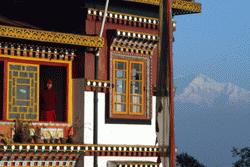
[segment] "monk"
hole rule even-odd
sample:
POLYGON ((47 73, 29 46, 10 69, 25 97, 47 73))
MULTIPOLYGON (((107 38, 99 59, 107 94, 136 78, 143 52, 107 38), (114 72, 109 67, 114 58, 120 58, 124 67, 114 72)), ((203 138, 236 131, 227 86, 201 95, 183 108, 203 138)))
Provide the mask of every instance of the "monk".
POLYGON ((41 112, 42 121, 52 122, 56 121, 56 93, 54 89, 53 88, 53 83, 51 79, 48 79, 46 85, 46 89, 41 92, 41 106, 42 114, 41 112))

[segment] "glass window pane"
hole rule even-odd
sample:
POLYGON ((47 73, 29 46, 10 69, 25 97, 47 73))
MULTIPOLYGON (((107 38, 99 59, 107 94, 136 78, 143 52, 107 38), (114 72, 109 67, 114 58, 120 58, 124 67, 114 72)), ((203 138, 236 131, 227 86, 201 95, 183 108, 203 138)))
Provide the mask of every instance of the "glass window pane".
POLYGON ((18 77, 17 82, 19 84, 30 84, 30 80, 28 79, 19 79, 18 77))
POLYGON ((142 83, 140 82, 131 82, 130 93, 135 94, 142 94, 142 83))
POLYGON ((29 86, 21 85, 17 85, 16 94, 16 98, 18 99, 29 100, 30 98, 30 87, 29 86))
POLYGON ((126 104, 115 104, 115 111, 118 112, 126 112, 126 104))
POLYGON ((124 95, 117 95, 119 94, 115 95, 116 102, 121 103, 126 103, 126 96, 124 95))
POLYGON ((125 62, 117 62, 116 65, 116 69, 125 69, 126 67, 125 62))
POLYGON ((132 63, 132 69, 138 72, 141 72, 142 70, 142 64, 132 63))
POLYGON ((28 101, 16 101, 16 105, 21 106, 30 106, 30 102, 28 101))
POLYGON ((119 70, 115 73, 117 73, 116 77, 119 78, 126 78, 126 71, 123 71, 119 70))
POLYGON ((137 96, 131 95, 130 98, 130 103, 135 104, 142 104, 142 97, 141 96, 137 96))
POLYGON ((142 80, 142 73, 138 73, 134 70, 131 75, 131 79, 134 80, 142 80))
POLYGON ((20 65, 16 65, 12 64, 14 65, 10 65, 10 69, 13 70, 21 70, 21 66, 20 65))
POLYGON ((18 114, 11 114, 8 116, 12 119, 19 119, 20 117, 20 115, 18 114))
POLYGON ((130 108, 130 112, 135 113, 141 113, 142 112, 142 108, 141 105, 131 105, 130 108))
POLYGON ((19 112, 27 112, 27 108, 25 107, 20 107, 19 110, 19 112))
POLYGON ((131 66, 131 80, 142 80, 142 64, 134 63, 132 63, 131 66))
POLYGON ((126 80, 117 80, 116 83, 116 89, 117 93, 126 93, 126 80))

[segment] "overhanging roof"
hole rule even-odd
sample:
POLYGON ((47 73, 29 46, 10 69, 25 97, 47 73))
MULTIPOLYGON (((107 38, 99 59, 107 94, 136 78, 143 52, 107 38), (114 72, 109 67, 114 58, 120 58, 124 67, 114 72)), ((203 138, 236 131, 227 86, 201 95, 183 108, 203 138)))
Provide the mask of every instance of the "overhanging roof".
POLYGON ((30 40, 42 42, 47 42, 63 44, 76 45, 80 46, 95 47, 103 47, 104 45, 104 39, 97 36, 87 36, 74 34, 68 33, 64 33, 48 31, 39 30, 33 29, 16 27, 10 26, 6 26, 0 25, 0 37, 16 38, 19 39, 30 40))
MULTIPOLYGON (((199 13, 201 12, 201 4, 196 2, 193 1, 195 0, 173 0, 172 5, 173 13, 176 15, 184 14, 199 13)), ((158 4, 159 6, 160 0, 125 0, 123 1, 128 1, 133 2, 145 4, 153 5, 157 6, 158 4)))

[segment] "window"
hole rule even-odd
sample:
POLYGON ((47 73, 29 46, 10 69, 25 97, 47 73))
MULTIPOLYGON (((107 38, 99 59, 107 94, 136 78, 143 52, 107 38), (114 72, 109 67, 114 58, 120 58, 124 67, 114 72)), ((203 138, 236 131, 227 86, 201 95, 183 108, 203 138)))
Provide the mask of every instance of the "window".
POLYGON ((113 82, 114 86, 112 94, 113 94, 112 99, 112 114, 119 115, 145 115, 144 104, 145 94, 145 90, 144 70, 145 72, 144 65, 144 61, 137 61, 121 59, 113 59, 113 82))
MULTIPOLYGON (((68 121, 68 103, 67 99, 68 95, 68 89, 67 74, 68 72, 67 67, 65 64, 61 66, 52 65, 52 66, 40 64, 32 64, 12 62, 7 62, 7 97, 6 102, 7 110, 6 114, 7 120, 15 120, 17 119, 29 121, 39 121, 42 112, 41 107, 41 102, 40 93, 45 89, 47 84, 47 80, 50 79, 53 81, 53 88, 56 93, 56 122, 64 122, 68 121)), ((4 94, 3 93, 3 83, 4 79, 3 75, 1 75, 0 82, 0 93, 4 94)), ((1 104, 0 115, 1 115, 0 119, 3 119, 3 100, 4 99, 0 98, 0 106, 1 104)), ((0 62, 0 73, 3 74, 4 64, 0 62)))
POLYGON ((8 66, 8 86, 8 115, 7 115, 9 120, 17 119, 28 120, 38 120, 39 115, 38 113, 39 101, 38 97, 39 75, 39 66, 37 65, 31 65, 18 63, 9 63, 8 66))

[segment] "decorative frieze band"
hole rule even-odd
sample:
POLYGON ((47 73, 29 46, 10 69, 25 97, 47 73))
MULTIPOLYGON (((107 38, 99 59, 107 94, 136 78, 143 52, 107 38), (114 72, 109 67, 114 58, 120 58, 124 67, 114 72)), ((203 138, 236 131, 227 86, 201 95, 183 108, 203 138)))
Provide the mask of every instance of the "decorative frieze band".
POLYGON ((20 39, 38 41, 44 42, 59 43, 64 44, 75 45, 91 47, 103 47, 104 45, 104 39, 97 36, 86 36, 74 34, 64 33, 55 32, 38 30, 25 28, 14 27, 10 26, 6 26, 0 25, 0 37, 16 38, 20 39))
MULTIPOLYGON (((51 122, 31 122, 31 125, 36 126, 41 126, 45 127, 49 126, 49 127, 53 126, 54 128, 54 126, 57 127, 68 127, 72 126, 67 123, 63 123, 51 122)), ((0 125, 13 125, 14 127, 15 123, 16 122, 8 121, 10 122, 6 121, 0 121, 0 125)))
POLYGON ((144 40, 157 41, 159 40, 157 35, 149 34, 145 33, 133 32, 131 31, 117 30, 117 33, 116 31, 117 36, 131 38, 139 39, 144 40))
POLYGON ((61 60, 70 61, 74 60, 75 55, 76 56, 73 50, 60 49, 54 48, 34 46, 21 45, 17 44, 1 43, 0 44, 0 55, 17 56, 35 58, 40 58, 52 60, 51 59, 61 60))
POLYGON ((10 154, 25 153, 30 155, 31 154, 43 153, 44 156, 48 154, 48 155, 57 154, 63 155, 63 153, 68 153, 72 154, 79 153, 84 153, 85 156, 92 156, 95 154, 99 156, 126 156, 147 157, 156 157, 160 155, 161 153, 160 148, 156 146, 133 145, 94 145, 86 144, 76 145, 54 144, 13 144, 11 145, 1 145, 0 148, 0 156, 4 157, 3 154, 10 154))
POLYGON ((117 46, 112 46, 111 49, 111 51, 120 52, 127 52, 133 54, 149 55, 153 55, 153 51, 151 50, 146 50, 134 48, 127 47, 117 46))
MULTIPOLYGON (((107 16, 107 22, 112 22, 114 21, 115 23, 129 25, 133 26, 149 28, 153 29, 157 29, 158 28, 159 20, 155 18, 138 16, 136 15, 127 14, 123 13, 119 13, 108 11, 107 16), (117 21, 119 22, 116 22, 117 21)), ((88 11, 88 15, 93 16, 99 17, 103 17, 104 13, 104 11, 102 10, 93 9, 89 8, 88 11)))
POLYGON ((115 30, 115 36, 113 39, 111 47, 110 46, 111 51, 120 52, 125 52, 133 54, 146 55, 153 55, 153 52, 157 45, 159 39, 157 35, 153 34, 149 34, 145 33, 120 30, 115 30))
POLYGON ((58 167, 56 166, 65 167, 74 167, 76 163, 76 161, 46 161, 47 160, 43 161, 25 161, 19 160, 15 160, 13 161, 0 161, 0 167, 12 167, 16 166, 20 167, 24 166, 22 167, 33 166, 40 167, 44 166, 49 167, 58 167))
POLYGON ((98 80, 90 80, 86 79, 84 85, 86 87, 101 88, 111 88, 112 86, 111 82, 110 81, 98 80))

